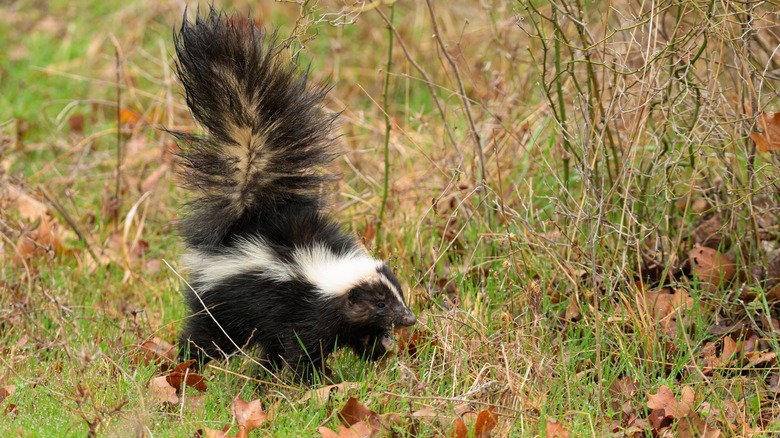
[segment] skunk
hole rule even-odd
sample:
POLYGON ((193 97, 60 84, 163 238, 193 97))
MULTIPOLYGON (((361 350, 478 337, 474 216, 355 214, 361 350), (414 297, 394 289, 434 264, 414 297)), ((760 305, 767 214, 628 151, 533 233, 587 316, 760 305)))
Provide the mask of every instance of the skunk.
POLYGON ((277 41, 247 19, 230 16, 211 7, 205 18, 198 12, 193 24, 186 16, 174 40, 177 57, 176 72, 184 88, 187 103, 195 120, 205 129, 205 136, 173 131, 181 147, 179 172, 185 185, 195 193, 179 224, 187 249, 183 259, 191 278, 186 293, 190 313, 180 338, 180 359, 197 359, 201 365, 214 358, 224 358, 246 347, 261 347, 264 361, 276 367, 290 367, 299 377, 308 370, 323 369, 325 359, 337 346, 349 346, 364 358, 377 359, 393 345, 392 328, 414 325, 416 317, 405 303, 400 283, 387 264, 370 256, 364 247, 323 211, 328 208, 321 191, 329 179, 322 167, 334 158, 332 130, 336 116, 323 112, 323 100, 328 90, 322 85, 310 85, 307 71, 300 71, 277 45, 277 41))

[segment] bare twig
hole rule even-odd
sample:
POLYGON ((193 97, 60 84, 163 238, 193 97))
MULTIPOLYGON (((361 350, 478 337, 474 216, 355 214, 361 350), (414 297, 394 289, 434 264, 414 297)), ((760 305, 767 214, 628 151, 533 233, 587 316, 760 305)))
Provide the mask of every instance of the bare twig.
POLYGON ((478 185, 484 184, 485 174, 484 153, 482 147, 482 142, 475 125, 471 112, 469 99, 466 95, 464 86, 460 75, 459 68, 450 55, 441 39, 434 11, 430 0, 425 0, 430 14, 432 26, 434 31, 434 38, 437 42, 441 50, 451 67, 455 75, 459 91, 459 96, 468 122, 471 135, 475 144, 474 146, 479 162, 479 172, 476 181, 478 185))

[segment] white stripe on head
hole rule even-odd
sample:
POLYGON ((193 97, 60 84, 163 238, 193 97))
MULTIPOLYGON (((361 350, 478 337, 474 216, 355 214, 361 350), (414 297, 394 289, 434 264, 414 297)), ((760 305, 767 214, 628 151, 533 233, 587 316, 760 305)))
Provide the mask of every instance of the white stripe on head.
POLYGON ((383 274, 381 273, 377 276, 379 277, 379 281, 383 284, 391 291, 393 295, 399 302, 401 304, 405 307, 407 307, 405 303, 401 291, 383 274))
POLYGON ((253 271, 260 277, 281 282, 293 280, 294 272, 291 267, 281 262, 276 254, 262 238, 256 237, 237 240, 235 246, 230 247, 216 254, 212 254, 195 249, 189 250, 183 257, 184 263, 193 274, 195 280, 199 283, 202 290, 207 290, 225 280, 231 277, 253 271))
POLYGON ((296 249, 293 255, 295 262, 303 277, 315 286, 320 294, 329 297, 335 297, 342 296, 359 283, 378 276, 377 269, 382 266, 382 262, 374 259, 359 249, 355 249, 345 254, 336 254, 322 244, 316 243, 312 245, 296 249))

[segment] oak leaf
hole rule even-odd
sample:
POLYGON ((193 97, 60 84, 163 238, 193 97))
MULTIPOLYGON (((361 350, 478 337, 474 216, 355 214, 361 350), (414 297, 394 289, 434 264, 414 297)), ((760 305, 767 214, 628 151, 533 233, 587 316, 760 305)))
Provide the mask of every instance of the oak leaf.
POLYGON ((780 150, 780 112, 771 113, 759 112, 756 116, 756 127, 760 132, 754 130, 750 132, 750 136, 758 147, 759 151, 764 152, 780 150))

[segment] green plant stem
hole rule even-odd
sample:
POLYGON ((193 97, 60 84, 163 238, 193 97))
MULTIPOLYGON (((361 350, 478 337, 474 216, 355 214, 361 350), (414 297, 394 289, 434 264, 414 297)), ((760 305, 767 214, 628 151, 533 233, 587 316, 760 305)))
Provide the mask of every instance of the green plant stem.
POLYGON ((392 63, 393 41, 393 32, 392 25, 394 17, 394 3, 390 7, 388 31, 388 47, 383 90, 383 110, 385 122, 384 157, 384 170, 382 199, 378 219, 376 233, 376 243, 378 246, 381 242, 382 236, 381 232, 386 206, 389 190, 389 151, 390 133, 392 128, 388 109, 388 102, 390 74, 392 63))

